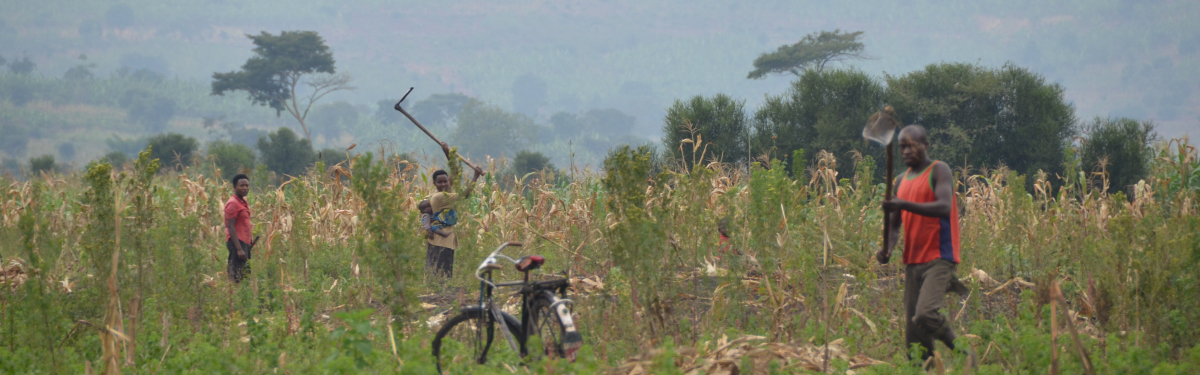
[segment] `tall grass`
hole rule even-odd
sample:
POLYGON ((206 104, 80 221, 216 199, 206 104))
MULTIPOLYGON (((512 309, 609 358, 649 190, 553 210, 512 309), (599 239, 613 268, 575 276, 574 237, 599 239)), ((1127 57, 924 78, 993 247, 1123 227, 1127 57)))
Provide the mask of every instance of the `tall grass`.
MULTIPOLYGON (((620 362, 659 346, 709 348, 723 337, 757 335, 776 343, 842 344, 849 353, 891 362, 857 371, 905 371, 899 264, 875 265, 872 255, 879 242, 881 183, 871 174, 873 159, 856 156, 856 179, 840 178, 832 155, 816 153, 812 165, 681 165, 655 161, 649 149, 622 148, 609 153, 603 176, 579 172, 567 179, 535 174, 509 182, 488 177, 460 207, 459 248, 452 280, 429 278, 422 272, 424 244, 416 225, 415 202, 433 193, 428 177, 436 166, 365 154, 272 186, 264 169, 252 175, 251 210, 260 242, 253 251, 252 273, 236 287, 226 280, 222 206, 233 190, 210 165, 160 173, 146 153, 126 172, 94 164, 84 172, 7 182, 0 227, 0 262, 27 279, 4 278, 0 294, 0 372, 79 373, 108 364, 141 372, 204 373, 214 372, 431 372, 426 346, 439 317, 472 299, 470 271, 495 244, 513 239, 527 244, 515 252, 545 255, 544 278, 563 274, 576 280, 573 297, 586 348, 577 364, 552 362, 530 365, 546 371, 607 372, 620 362), (716 226, 727 218, 734 252, 718 252, 716 226)), ((1129 195, 1105 193, 1103 171, 1073 171, 1066 176, 1019 176, 1005 169, 956 171, 955 192, 962 208, 963 260, 958 273, 973 285, 970 297, 947 304, 957 332, 984 357, 983 372, 1041 372, 1057 360, 1064 372, 1082 369, 1079 356, 1049 354, 1069 348, 1050 328, 1051 283, 1060 282, 1069 318, 1081 328, 1081 341, 1094 363, 1117 372, 1188 369, 1200 360, 1196 266, 1200 259, 1200 159, 1186 138, 1161 146, 1150 176, 1129 195), (1034 191, 1025 191, 1025 178, 1033 179, 1034 191)), ((502 349, 480 374, 521 367, 514 356, 502 349)), ((961 368, 961 358, 941 352, 951 368, 961 368)))

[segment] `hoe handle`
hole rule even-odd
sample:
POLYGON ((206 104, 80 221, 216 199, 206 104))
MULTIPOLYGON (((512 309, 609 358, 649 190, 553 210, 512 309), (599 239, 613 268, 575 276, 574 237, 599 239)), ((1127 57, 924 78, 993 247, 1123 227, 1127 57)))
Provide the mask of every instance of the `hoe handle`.
MULTIPOLYGON (((893 193, 894 171, 893 165, 894 143, 889 143, 886 147, 885 169, 886 181, 885 179, 886 188, 884 200, 888 199, 892 197, 893 193)), ((884 219, 882 242, 883 246, 886 248, 888 243, 888 239, 891 231, 891 224, 890 215, 885 212, 884 219)), ((884 260, 890 259, 890 251, 888 251, 884 260)), ((885 260, 880 263, 887 263, 885 260)))
MULTIPOLYGON (((405 116, 422 131, 429 136, 429 137, 440 145, 443 142, 435 136, 414 117, 405 110, 400 104, 408 95, 413 89, 411 88, 398 103, 393 108, 405 116)), ((478 168, 460 154, 459 159, 465 164, 473 169, 478 168)))

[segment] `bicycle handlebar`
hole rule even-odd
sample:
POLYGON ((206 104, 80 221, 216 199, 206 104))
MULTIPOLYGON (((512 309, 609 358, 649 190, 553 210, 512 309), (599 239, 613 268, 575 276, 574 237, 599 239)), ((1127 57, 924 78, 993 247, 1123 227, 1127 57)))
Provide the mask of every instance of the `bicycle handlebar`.
POLYGON ((495 288, 499 288, 497 285, 481 277, 482 271, 489 268, 498 269, 494 266, 497 262, 497 258, 502 258, 514 264, 515 264, 519 261, 500 253, 505 247, 512 246, 518 247, 523 246, 523 243, 514 241, 509 241, 502 244, 486 257, 477 268, 474 274, 475 278, 495 288))

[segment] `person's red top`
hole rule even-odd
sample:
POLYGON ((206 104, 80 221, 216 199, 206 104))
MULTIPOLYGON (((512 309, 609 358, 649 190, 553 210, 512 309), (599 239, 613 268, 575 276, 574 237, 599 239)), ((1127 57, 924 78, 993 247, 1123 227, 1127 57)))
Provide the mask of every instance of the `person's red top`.
MULTIPOLYGON (((235 194, 227 202, 224 208, 225 215, 225 219, 235 219, 234 227, 237 233, 237 237, 242 241, 246 243, 250 243, 252 239, 251 234, 251 228, 250 213, 247 202, 235 194)), ((231 238, 226 228, 227 236, 227 241, 231 238)))
POLYGON ((722 233, 718 233, 719 235, 718 250, 718 258, 721 258, 724 253, 731 252, 737 255, 741 255, 740 251, 733 248, 729 237, 722 233))
MULTIPOLYGON (((904 264, 922 264, 938 259, 945 259, 956 263, 960 263, 960 244, 957 202, 952 196, 950 215, 946 217, 937 217, 923 216, 907 211, 901 211, 904 238, 903 259, 904 264)), ((910 167, 897 191, 897 198, 917 203, 925 203, 937 201, 933 185, 933 166, 940 162, 935 161, 920 174, 914 176, 910 167)))

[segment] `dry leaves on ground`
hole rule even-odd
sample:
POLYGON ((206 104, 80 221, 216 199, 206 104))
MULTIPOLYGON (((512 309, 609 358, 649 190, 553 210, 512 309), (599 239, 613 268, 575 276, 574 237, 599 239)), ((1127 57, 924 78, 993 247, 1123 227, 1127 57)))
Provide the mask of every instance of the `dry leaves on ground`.
MULTIPOLYGON (((731 341, 723 337, 715 343, 716 349, 708 352, 709 342, 702 343, 698 348, 680 348, 674 364, 689 375, 702 373, 709 374, 740 374, 747 369, 740 368, 746 358, 753 364, 752 374, 767 374, 771 367, 769 363, 774 362, 784 371, 833 371, 832 366, 826 365, 838 359, 850 363, 849 369, 854 369, 887 363, 872 359, 862 354, 850 356, 841 339, 830 342, 828 346, 820 346, 809 343, 777 343, 763 342, 765 337, 745 335, 731 341)), ((649 374, 653 366, 653 359, 663 353, 663 349, 656 349, 645 354, 628 359, 617 368, 613 373, 624 375, 638 375, 649 374)))

